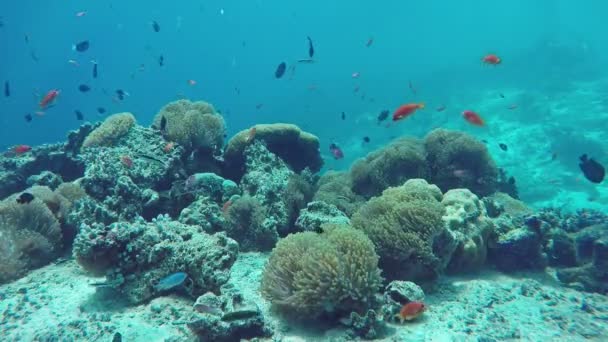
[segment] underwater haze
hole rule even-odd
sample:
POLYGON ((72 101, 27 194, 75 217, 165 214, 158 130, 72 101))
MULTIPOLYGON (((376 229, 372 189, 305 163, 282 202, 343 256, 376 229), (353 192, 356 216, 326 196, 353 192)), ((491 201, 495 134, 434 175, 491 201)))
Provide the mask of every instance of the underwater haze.
POLYGON ((608 3, 599 0, 429 1, 303 1, 249 0, 114 1, 110 0, 52 1, 19 0, 0 3, 0 290, 0 335, 11 341, 235 341, 468 340, 475 341, 608 340, 608 206, 608 191, 604 168, 608 165, 608 3))

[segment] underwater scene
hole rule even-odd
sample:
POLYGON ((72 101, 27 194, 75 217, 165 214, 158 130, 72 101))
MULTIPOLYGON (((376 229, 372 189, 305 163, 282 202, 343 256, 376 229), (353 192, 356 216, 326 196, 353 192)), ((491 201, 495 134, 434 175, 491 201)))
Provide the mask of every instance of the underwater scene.
POLYGON ((0 3, 0 240, 0 341, 215 341, 224 342, 393 341, 608 341, 608 160, 608 3, 599 0, 429 1, 333 1, 220 0, 144 1, 83 0, 48 1, 20 0, 0 3))

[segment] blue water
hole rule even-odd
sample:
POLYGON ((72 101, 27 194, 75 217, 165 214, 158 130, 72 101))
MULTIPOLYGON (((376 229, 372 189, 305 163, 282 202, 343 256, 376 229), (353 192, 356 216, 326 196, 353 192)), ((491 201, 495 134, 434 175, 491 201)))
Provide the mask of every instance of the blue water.
MULTIPOLYGON (((539 101, 539 94, 548 97, 571 86, 574 81, 603 79, 608 63, 604 13, 608 13, 608 4, 598 0, 577 4, 567 1, 391 1, 380 4, 358 1, 344 3, 309 0, 290 4, 280 1, 186 1, 153 3, 141 1, 87 1, 43 2, 28 0, 0 4, 2 56, 0 60, 0 81, 10 80, 12 96, 0 99, 0 146, 5 149, 16 144, 37 144, 63 141, 67 131, 79 127, 73 110, 82 110, 87 121, 98 121, 115 112, 129 111, 135 114, 139 123, 146 126, 163 105, 180 97, 211 102, 225 115, 229 136, 256 123, 292 122, 320 137, 328 168, 346 169, 353 160, 386 143, 390 138, 406 134, 422 136, 435 126, 462 129, 483 138, 489 134, 466 125, 459 114, 508 89, 531 94, 532 101, 539 101), (376 125, 375 118, 382 109, 393 109, 405 102, 425 102, 428 110, 389 128, 376 125), (54 88, 62 90, 57 105, 27 124, 23 115, 36 112, 41 95, 54 88), (499 67, 484 66, 479 59, 487 53, 498 53, 504 61, 499 67), (297 68, 280 80, 274 78, 274 69, 282 60, 297 68), (307 35, 315 43, 315 64, 297 64, 296 60, 308 57, 307 35), (346 158, 333 162, 327 148, 332 141, 344 149, 346 158), (83 53, 72 51, 72 44, 89 39, 91 48, 83 53), (125 90, 131 95, 119 103, 112 100, 116 88, 125 90), (99 63, 99 78, 92 79, 92 59, 99 63), (92 86, 92 91, 83 94, 76 89, 81 82, 92 86), (435 113, 434 108, 443 104, 449 105, 445 112, 435 113), (160 23, 160 32, 153 32, 152 21, 160 23), (362 144, 363 135, 371 137, 371 144, 362 144), (108 112, 100 116, 95 108, 104 107, 108 112), (165 58, 165 66, 157 64, 160 54, 165 58), (87 11, 84 17, 74 15, 80 11, 87 11), (411 81, 417 95, 408 88, 411 81), (189 85, 188 80, 196 80, 196 86, 189 85), (365 47, 371 37, 374 44, 365 47), (67 62, 73 58, 79 66, 67 62), (350 77, 359 71, 359 79, 350 77), (346 112, 346 121, 339 117, 346 112)), ((525 124, 550 125, 581 132, 591 127, 576 125, 576 121, 549 116, 546 111, 527 110, 514 113, 484 112, 486 121, 516 119, 525 124)), ((582 147, 574 151, 567 161, 575 173, 574 155, 585 152, 582 147)), ((575 111, 572 115, 594 115, 575 111)))

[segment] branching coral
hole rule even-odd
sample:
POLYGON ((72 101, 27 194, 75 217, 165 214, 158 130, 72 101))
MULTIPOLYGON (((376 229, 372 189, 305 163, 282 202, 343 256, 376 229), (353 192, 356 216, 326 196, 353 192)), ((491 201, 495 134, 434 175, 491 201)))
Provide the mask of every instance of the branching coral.
POLYGON ((362 159, 357 160, 351 168, 350 173, 352 180, 353 190, 357 193, 366 197, 376 196, 388 187, 402 185, 407 179, 425 178, 427 174, 427 170, 423 147, 420 141, 414 138, 405 137, 395 141, 383 148, 372 152, 362 159))
POLYGON ((223 145, 223 141, 225 132, 225 123, 223 117, 217 113, 212 105, 203 101, 193 102, 186 100, 181 100, 172 102, 163 107, 155 117, 153 123, 154 127, 161 129, 161 121, 165 122, 164 132, 166 139, 177 142, 189 150, 200 148, 216 152, 220 151, 223 145))
POLYGON ((430 181, 440 187, 442 191, 459 188, 466 188, 479 196, 486 196, 496 191, 497 184, 498 170, 485 145, 471 136, 463 132, 437 129, 428 134, 425 138, 424 144, 426 151, 426 157, 430 170, 430 181))
POLYGON ((424 280, 436 277, 439 267, 439 261, 433 253, 432 248, 433 239, 443 228, 442 216, 444 212, 443 207, 437 198, 438 189, 431 191, 420 185, 422 180, 417 181, 411 180, 402 186, 386 189, 381 196, 372 198, 355 213, 352 218, 352 226, 366 233, 374 244, 380 257, 380 265, 388 279, 417 280, 424 280))
POLYGON ((105 119, 103 123, 89 134, 85 139, 82 145, 82 148, 98 146, 110 146, 116 143, 120 138, 124 137, 135 124, 135 117, 130 113, 125 112, 125 113, 114 114, 105 119))
POLYGON ((377 265, 378 257, 370 240, 362 233, 348 226, 324 225, 324 234, 306 232, 293 234, 280 241, 272 253, 264 271, 261 288, 263 296, 272 302, 275 307, 283 312, 304 318, 314 318, 324 314, 339 316, 347 315, 354 311, 361 313, 373 306, 373 299, 382 281, 377 265))

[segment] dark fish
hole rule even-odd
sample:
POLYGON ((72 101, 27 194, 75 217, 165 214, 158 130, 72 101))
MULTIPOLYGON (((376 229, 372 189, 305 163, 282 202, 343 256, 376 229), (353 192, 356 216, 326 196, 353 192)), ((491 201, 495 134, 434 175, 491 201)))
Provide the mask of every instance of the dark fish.
POLYGON ((301 59, 297 60, 298 63, 302 63, 311 64, 315 62, 313 59, 301 59))
POLYGON ((26 33, 24 36, 24 38, 26 43, 29 43, 29 37, 26 33))
POLYGON ((33 116, 29 113, 24 116, 24 117, 26 121, 27 122, 31 122, 33 118, 33 116))
POLYGON ((166 127, 167 121, 165 116, 163 116, 161 117, 160 126, 160 130, 163 134, 166 130, 166 127))
POLYGON ((377 118, 379 124, 383 121, 384 121, 388 118, 390 111, 388 110, 384 110, 382 111, 381 111, 377 118))
POLYGON ((11 94, 10 89, 9 81, 5 81, 4 88, 4 93, 5 97, 10 97, 11 94))
POLYGON ((78 43, 73 46, 73 50, 80 52, 84 52, 88 50, 90 45, 90 44, 88 40, 86 40, 78 43))
POLYGON ((38 56, 36 55, 35 51, 31 50, 33 51, 30 51, 30 56, 33 61, 38 62, 39 60, 38 56))
POLYGON ((82 112, 78 110, 75 110, 75 113, 77 120, 82 121, 84 118, 84 116, 82 112))
POLYGON ((100 114, 104 114, 106 111, 106 109, 102 107, 98 107, 97 110, 98 113, 100 114))
POLYGON ((112 342, 122 342, 122 335, 118 332, 116 332, 113 337, 112 342))
POLYGON ((504 94, 500 93, 499 92, 499 96, 502 98, 505 98, 504 94))
POLYGON ((161 67, 164 66, 164 56, 162 55, 160 55, 158 60, 159 64, 161 67))
POLYGON ((588 157, 585 153, 579 157, 580 161, 579 166, 583 173, 586 178, 590 181, 594 183, 600 183, 604 180, 605 176, 605 170, 604 166, 599 163, 592 158, 588 158, 588 157))
POLYGON ((499 143, 499 146, 501 150, 506 151, 508 150, 508 146, 507 145, 503 143, 499 143))
POLYGON ((159 32, 160 30, 160 26, 157 21, 153 21, 152 23, 152 27, 154 31, 155 32, 159 32))
POLYGON ((80 84, 78 88, 80 92, 87 92, 91 90, 90 86, 89 86, 85 84, 80 84))
POLYGON ((488 142, 487 140, 483 139, 480 141, 485 144, 489 143, 488 142))
POLYGON ((115 91, 117 92, 116 93, 119 100, 124 100, 125 96, 126 96, 126 92, 123 90, 119 89, 115 91))
POLYGON ((314 48, 312 40, 308 35, 307 37, 309 44, 309 48, 308 53, 310 58, 312 58, 314 55, 314 48))
POLYGON ((284 75, 287 66, 285 62, 281 62, 277 67, 275 72, 275 76, 278 80, 279 79, 284 75))
POLYGON ((26 204, 31 202, 34 198, 34 197, 31 193, 25 192, 22 193, 22 194, 17 197, 16 202, 20 204, 26 204))
POLYGON ((98 70, 97 63, 94 63, 93 70, 92 75, 93 73, 93 78, 97 78, 98 74, 98 70))
POLYGON ((345 120, 346 119, 346 115, 345 112, 342 112, 341 117, 342 120, 345 120))
POLYGON ((4 24, 3 19, 4 18, 0 17, 0 28, 4 27, 4 24))
POLYGON ((372 140, 367 136, 363 137, 363 139, 364 143, 368 143, 372 140))

